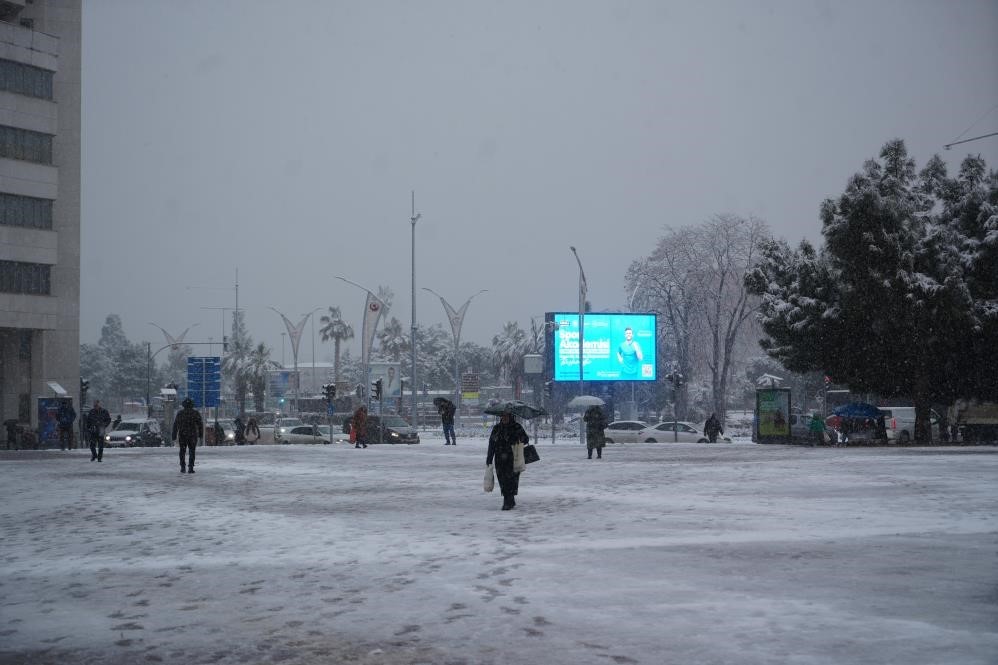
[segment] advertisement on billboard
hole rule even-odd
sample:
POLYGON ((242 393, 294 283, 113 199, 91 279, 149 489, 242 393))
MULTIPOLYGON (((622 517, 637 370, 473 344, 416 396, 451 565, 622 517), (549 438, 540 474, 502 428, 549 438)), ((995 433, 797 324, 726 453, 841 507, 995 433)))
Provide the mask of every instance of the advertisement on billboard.
MULTIPOLYGON (((618 313, 588 313, 584 314, 582 335, 583 349, 583 379, 587 381, 655 381, 657 377, 656 314, 618 313)), ((554 381, 579 381, 579 317, 577 313, 548 313, 547 320, 554 323, 549 345, 553 364, 552 373, 554 381)))
POLYGON ((759 389, 756 391, 757 403, 756 407, 758 435, 760 439, 769 438, 789 438, 791 433, 790 428, 790 389, 759 389))
POLYGON ((401 396, 401 371, 399 363, 377 362, 370 362, 370 372, 369 383, 382 379, 382 399, 397 398, 401 396))

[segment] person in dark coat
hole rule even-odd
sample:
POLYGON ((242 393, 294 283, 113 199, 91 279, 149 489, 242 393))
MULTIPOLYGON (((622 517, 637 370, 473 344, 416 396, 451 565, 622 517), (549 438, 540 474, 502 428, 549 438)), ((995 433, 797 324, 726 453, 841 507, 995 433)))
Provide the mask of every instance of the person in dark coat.
POLYGON ((179 443, 180 472, 194 473, 195 451, 198 440, 204 438, 204 424, 200 413, 195 409, 193 400, 188 397, 182 403, 182 409, 177 413, 173 425, 171 439, 179 443), (188 453, 186 469, 185 466, 185 449, 188 453))
POLYGON ((452 401, 442 401, 438 408, 438 412, 441 418, 443 432, 445 437, 445 445, 456 445, 456 436, 454 426, 456 408, 452 401))
POLYGON ((257 422, 255 418, 251 417, 248 422, 244 434, 245 441, 250 445, 254 445, 260 439, 261 433, 257 422))
POLYGON ((500 420, 492 429, 490 435, 486 461, 487 465, 493 464, 503 498, 502 510, 509 510, 515 507, 515 497, 518 492, 519 472, 514 471, 513 460, 513 444, 518 443, 529 443, 529 438, 525 430, 515 419, 512 413, 505 412, 500 415, 500 420))
POLYGON ((355 448, 367 448, 367 408, 360 405, 354 413, 352 420, 352 427, 355 434, 355 448))
POLYGON ((719 434, 723 434, 723 430, 721 426, 720 422, 714 413, 712 413, 705 423, 704 427, 704 431, 707 436, 710 443, 715 443, 719 434))
POLYGON ((241 418, 237 416, 234 421, 234 437, 236 445, 244 445, 245 441, 245 427, 241 418))
POLYGON ((122 421, 122 417, 119 413, 115 418, 111 424, 111 429, 114 430, 118 428, 122 421))
POLYGON ((588 459, 592 459, 594 448, 596 452, 598 460, 602 458, 602 450, 605 444, 605 438, 604 433, 607 423, 606 418, 601 407, 595 405, 589 407, 584 414, 584 419, 586 423, 586 441, 587 445, 588 459))
POLYGON ((56 415, 61 450, 73 449, 73 428, 77 415, 71 403, 67 400, 61 403, 56 415))
POLYGON ((94 405, 88 413, 86 417, 86 427, 89 440, 90 448, 92 454, 91 461, 95 461, 101 462, 103 453, 105 430, 111 422, 111 417, 108 411, 104 408, 99 400, 95 400, 94 405))

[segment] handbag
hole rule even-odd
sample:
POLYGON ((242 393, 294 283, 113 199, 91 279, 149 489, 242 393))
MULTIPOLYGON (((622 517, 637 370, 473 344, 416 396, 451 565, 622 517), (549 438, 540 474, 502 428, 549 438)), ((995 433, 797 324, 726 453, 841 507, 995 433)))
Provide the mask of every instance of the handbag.
POLYGON ((513 471, 516 473, 520 473, 525 469, 524 450, 524 445, 521 441, 512 445, 513 453, 513 471))
POLYGON ((539 461, 540 457, 534 445, 532 443, 527 445, 523 446, 523 455, 525 464, 529 464, 536 461, 539 461))
POLYGON ((494 489, 495 482, 493 466, 491 464, 486 467, 484 479, 484 492, 492 492, 494 489))

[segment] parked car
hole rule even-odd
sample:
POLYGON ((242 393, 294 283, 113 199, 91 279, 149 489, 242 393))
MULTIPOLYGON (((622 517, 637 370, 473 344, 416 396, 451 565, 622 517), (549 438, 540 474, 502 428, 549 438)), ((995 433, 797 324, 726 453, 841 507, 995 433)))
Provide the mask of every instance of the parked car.
POLYGON ((647 423, 642 421, 626 420, 610 422, 604 431, 605 443, 633 443, 639 441, 638 434, 640 431, 648 427, 647 423))
MULTIPOLYGON (((884 415, 888 438, 891 443, 907 444, 914 439, 915 415, 915 406, 880 406, 880 410, 884 415)), ((939 441, 939 425, 940 415, 935 411, 930 409, 931 434, 933 441, 939 441)))
MULTIPOLYGON (((698 443, 705 443, 710 440, 703 431, 697 428, 696 424, 680 421, 665 421, 639 431, 637 437, 639 441, 649 443, 691 442, 698 443)), ((731 443, 731 438, 721 435, 718 440, 727 443, 731 443)))
POLYGON ((128 419, 120 422, 116 428, 105 434, 105 447, 163 446, 164 442, 159 422, 153 419, 128 419))
POLYGON ((330 444, 329 427, 325 425, 300 425, 292 428, 283 435, 282 442, 290 444, 298 443, 309 444, 315 443, 330 444))
POLYGON ((402 417, 395 415, 369 415, 366 428, 367 432, 367 443, 389 443, 416 444, 420 443, 419 435, 416 429, 409 425, 402 417))
POLYGON ((276 419, 274 427, 274 443, 286 443, 285 437, 293 428, 305 425, 299 418, 293 417, 288 418, 280 418, 276 419))

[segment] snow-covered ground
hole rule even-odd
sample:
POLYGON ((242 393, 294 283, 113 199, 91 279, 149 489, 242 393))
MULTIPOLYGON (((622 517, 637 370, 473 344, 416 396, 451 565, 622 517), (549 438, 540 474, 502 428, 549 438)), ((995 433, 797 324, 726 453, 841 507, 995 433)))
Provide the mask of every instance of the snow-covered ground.
POLYGON ((588 460, 578 444, 540 443, 541 461, 527 468, 515 511, 499 512, 501 496, 482 492, 485 441, 477 438, 446 448, 439 437, 425 435, 419 447, 266 446, 199 449, 196 475, 180 475, 175 449, 109 450, 100 466, 83 451, 0 452, 0 663, 379 663, 573 665, 584 663, 995 664, 998 658, 998 448, 813 448, 751 445, 643 444, 609 446, 603 460, 588 460))

